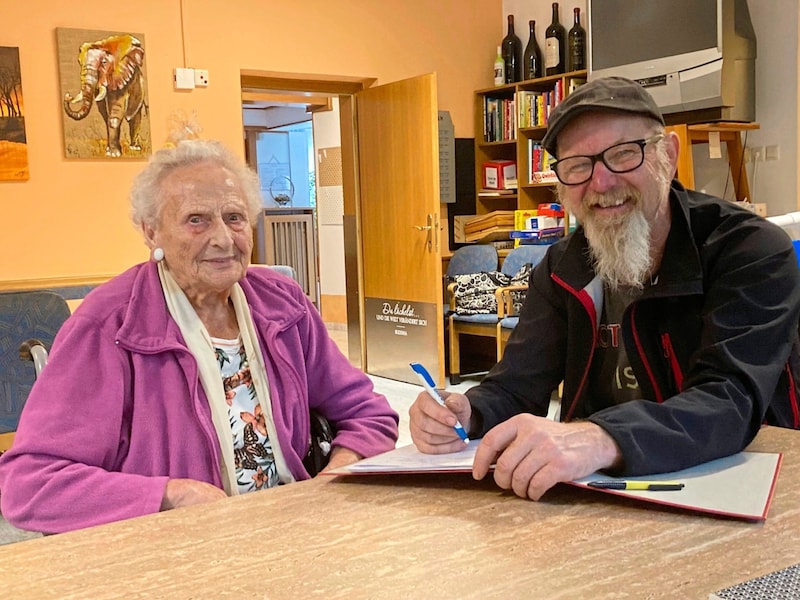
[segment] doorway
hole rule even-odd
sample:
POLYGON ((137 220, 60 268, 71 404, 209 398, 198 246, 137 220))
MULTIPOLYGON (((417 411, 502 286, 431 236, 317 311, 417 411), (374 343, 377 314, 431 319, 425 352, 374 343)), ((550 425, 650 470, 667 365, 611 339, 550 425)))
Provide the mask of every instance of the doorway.
MULTIPOLYGON (((364 366, 358 307, 348 303, 347 298, 358 298, 357 248, 345 249, 345 222, 349 220, 345 215, 343 156, 353 152, 342 152, 341 116, 340 100, 343 95, 347 100, 354 93, 371 85, 375 79, 367 78, 318 77, 311 75, 305 77, 282 73, 243 71, 241 75, 243 120, 245 131, 247 161, 260 175, 265 208, 279 208, 268 186, 274 180, 273 188, 290 180, 295 194, 286 207, 295 210, 306 207, 313 211, 316 271, 318 275, 318 307, 331 335, 353 364, 364 366), (296 179, 307 163, 308 200, 304 202, 302 192, 298 194, 296 179)), ((344 157, 344 165, 353 164, 354 158, 344 157)))
POLYGON ((444 342, 440 316, 442 309, 442 284, 440 202, 436 77, 433 73, 372 87, 375 79, 246 71, 240 75, 243 94, 290 94, 294 100, 315 95, 339 98, 341 175, 348 352, 349 360, 371 374, 416 383, 408 362, 426 363, 439 385, 444 385, 444 342))

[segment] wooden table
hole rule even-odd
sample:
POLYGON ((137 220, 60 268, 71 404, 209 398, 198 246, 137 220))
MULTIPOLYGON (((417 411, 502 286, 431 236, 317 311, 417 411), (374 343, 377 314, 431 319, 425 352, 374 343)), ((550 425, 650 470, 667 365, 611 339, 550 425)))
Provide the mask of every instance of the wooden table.
POLYGON ((765 427, 750 450, 784 451, 784 460, 768 521, 752 523, 669 509, 569 486, 556 486, 540 503, 525 501, 498 490, 491 481, 474 482, 469 475, 341 478, 324 478, 203 505, 0 547, 0 586, 3 598, 267 598, 272 599, 397 598, 695 598, 704 600, 711 591, 800 562, 800 432, 765 427))

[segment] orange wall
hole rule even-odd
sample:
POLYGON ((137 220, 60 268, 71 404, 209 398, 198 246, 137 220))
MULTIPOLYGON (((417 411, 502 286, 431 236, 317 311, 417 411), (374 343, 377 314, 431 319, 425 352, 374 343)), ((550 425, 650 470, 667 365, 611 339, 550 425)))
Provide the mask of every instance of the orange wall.
POLYGON ((95 160, 65 160, 61 129, 62 113, 55 39, 55 27, 95 29, 144 33, 152 136, 156 149, 165 138, 169 114, 177 109, 197 113, 206 137, 220 139, 243 155, 239 73, 245 69, 378 78, 379 84, 430 72, 438 73, 439 109, 451 111, 457 137, 473 137, 472 91, 492 85, 491 68, 497 43, 502 36, 502 0, 159 0, 107 2, 97 14, 74 3, 28 0, 3 13, 2 45, 19 47, 24 95, 30 178, 27 182, 0 182, 0 281, 114 275, 149 255, 128 217, 127 191, 134 175, 142 168, 143 161, 95 160), (173 90, 172 68, 181 66, 209 69, 210 87, 188 91, 173 90))

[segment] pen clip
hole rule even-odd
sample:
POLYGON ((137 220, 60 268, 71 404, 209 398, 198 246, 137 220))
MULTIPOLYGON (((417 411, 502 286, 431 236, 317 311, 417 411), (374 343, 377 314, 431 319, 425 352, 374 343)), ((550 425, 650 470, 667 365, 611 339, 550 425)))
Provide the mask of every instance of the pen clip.
POLYGON ((429 373, 422 364, 415 362, 410 362, 410 366, 419 376, 423 378, 430 387, 435 389, 435 383, 429 373))

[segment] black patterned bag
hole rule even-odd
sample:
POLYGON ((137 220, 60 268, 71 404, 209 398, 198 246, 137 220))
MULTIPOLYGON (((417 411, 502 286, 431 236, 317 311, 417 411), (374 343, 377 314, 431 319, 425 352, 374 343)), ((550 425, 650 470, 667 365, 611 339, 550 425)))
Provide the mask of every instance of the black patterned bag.
MULTIPOLYGON (((497 271, 492 271, 469 274, 458 275, 453 278, 455 283, 454 294, 456 305, 455 312, 460 315, 497 314, 497 300, 494 292, 501 287, 521 285, 527 285, 529 281, 532 265, 528 263, 522 266, 518 272, 512 277, 497 271)), ((526 290, 512 292, 512 296, 515 310, 518 314, 526 294, 526 290)))
POLYGON ((477 273, 454 276, 455 283, 454 294, 456 305, 455 312, 460 315, 493 314, 497 312, 497 301, 495 295, 495 290, 509 284, 510 278, 501 272, 495 271, 477 273))

